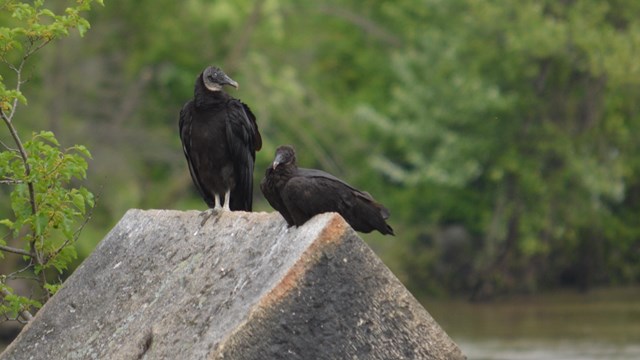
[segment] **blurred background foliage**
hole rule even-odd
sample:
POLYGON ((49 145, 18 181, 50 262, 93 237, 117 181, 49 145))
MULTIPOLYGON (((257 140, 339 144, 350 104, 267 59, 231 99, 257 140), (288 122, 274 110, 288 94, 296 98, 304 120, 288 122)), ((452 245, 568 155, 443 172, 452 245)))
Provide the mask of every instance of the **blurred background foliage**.
MULTIPOLYGON (((562 287, 585 289, 596 285, 637 284, 640 279, 640 145, 635 138, 640 122, 640 2, 633 0, 500 0, 484 1, 462 0, 333 1, 251 0, 219 1, 191 0, 109 0, 86 15, 93 28, 83 37, 71 36, 45 48, 27 71, 30 78, 24 89, 30 103, 21 109, 16 124, 23 135, 35 130, 52 130, 63 144, 83 144, 91 150, 87 187, 97 196, 96 208, 78 243, 80 258, 86 256, 129 208, 206 209, 191 183, 177 132, 178 112, 192 95, 194 78, 208 65, 217 64, 241 85, 230 93, 246 102, 257 116, 265 147, 257 155, 255 182, 259 182, 278 144, 295 145, 301 166, 322 168, 373 194, 391 210, 396 237, 362 236, 416 295, 460 295, 479 300, 512 293, 529 293, 562 287)), ((8 188, 0 186, 0 212, 9 214, 8 188)), ((255 211, 272 211, 255 186, 255 211)), ((18 266, 16 256, 6 257, 1 267, 18 266)), ((64 9, 65 0, 50 0, 47 6, 64 9)))

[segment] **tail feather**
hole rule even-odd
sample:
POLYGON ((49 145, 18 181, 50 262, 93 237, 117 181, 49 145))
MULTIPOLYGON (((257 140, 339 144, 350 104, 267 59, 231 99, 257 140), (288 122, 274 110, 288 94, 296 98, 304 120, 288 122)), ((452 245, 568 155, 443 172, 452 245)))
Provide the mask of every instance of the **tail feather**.
POLYGON ((376 230, 383 234, 395 235, 393 229, 385 221, 390 215, 389 210, 377 202, 370 196, 357 196, 355 204, 352 207, 345 218, 355 230, 367 233, 376 230))

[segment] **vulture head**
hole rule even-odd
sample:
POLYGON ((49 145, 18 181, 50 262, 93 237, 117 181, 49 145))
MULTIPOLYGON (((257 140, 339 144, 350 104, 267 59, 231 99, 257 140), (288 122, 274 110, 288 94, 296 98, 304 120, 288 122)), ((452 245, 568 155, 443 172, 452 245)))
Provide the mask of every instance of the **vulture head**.
POLYGON ((280 164, 286 165, 291 164, 295 165, 296 163, 295 151, 293 147, 288 145, 281 145, 276 150, 274 161, 272 163, 272 168, 275 170, 280 164))
POLYGON ((228 85, 232 86, 237 89, 239 87, 238 83, 225 74, 220 68, 213 66, 209 66, 203 71, 202 75, 202 79, 205 86, 208 90, 213 91, 221 91, 224 85, 228 85))

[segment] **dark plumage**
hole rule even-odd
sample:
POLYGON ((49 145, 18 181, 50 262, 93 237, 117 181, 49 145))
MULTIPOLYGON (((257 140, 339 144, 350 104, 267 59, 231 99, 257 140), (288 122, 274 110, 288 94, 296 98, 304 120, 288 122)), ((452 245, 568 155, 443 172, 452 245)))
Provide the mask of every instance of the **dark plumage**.
POLYGON ((298 168, 296 163, 295 152, 291 146, 280 146, 276 151, 276 155, 271 167, 267 168, 265 175, 260 185, 261 190, 267 200, 285 219, 289 226, 300 226, 317 214, 328 212, 337 212, 357 231, 368 233, 376 229, 383 234, 394 234, 393 230, 385 221, 390 215, 388 210, 383 206, 375 201, 371 195, 356 189, 338 178, 321 170, 298 168))
POLYGON ((180 112, 179 129, 183 147, 193 182, 207 205, 211 208, 218 209, 252 211, 253 174, 256 151, 260 150, 262 143, 254 115, 247 105, 229 95, 222 90, 225 84, 238 88, 238 84, 217 67, 209 66, 196 79, 193 99, 185 104, 180 112))

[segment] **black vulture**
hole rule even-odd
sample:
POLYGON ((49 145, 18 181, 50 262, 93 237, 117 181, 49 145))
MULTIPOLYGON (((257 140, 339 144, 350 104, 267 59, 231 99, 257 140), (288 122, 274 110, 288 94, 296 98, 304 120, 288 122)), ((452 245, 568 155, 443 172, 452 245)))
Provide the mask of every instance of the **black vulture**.
POLYGON ((267 200, 285 219, 289 226, 300 226, 317 214, 328 212, 337 212, 357 231, 367 233, 376 230, 383 234, 394 234, 393 230, 385 221, 390 215, 386 208, 374 200, 370 194, 359 190, 332 175, 317 169, 297 168, 294 148, 286 145, 277 148, 274 161, 266 171, 260 185, 261 191, 267 200))
POLYGON ((195 80, 194 98, 186 103, 180 112, 179 129, 184 152, 193 182, 207 205, 215 212, 220 209, 248 211, 252 210, 253 174, 256 151, 261 150, 262 142, 255 116, 246 104, 224 92, 222 87, 229 85, 238 88, 238 84, 217 67, 209 66, 195 80))

